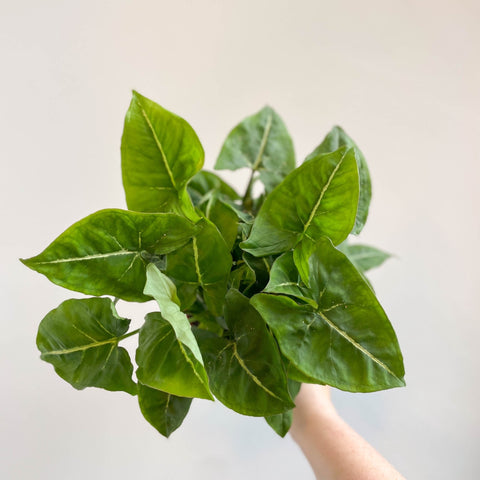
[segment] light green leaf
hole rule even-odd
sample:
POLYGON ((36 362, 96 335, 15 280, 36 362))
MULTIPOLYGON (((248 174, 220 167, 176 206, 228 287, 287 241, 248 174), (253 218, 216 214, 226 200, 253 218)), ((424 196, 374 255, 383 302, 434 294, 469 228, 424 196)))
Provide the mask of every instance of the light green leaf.
POLYGON ((318 247, 309 259, 310 282, 312 294, 318 305, 317 310, 310 305, 299 305, 292 299, 278 295, 260 294, 252 298, 251 302, 272 329, 283 353, 297 369, 313 379, 336 387, 343 390, 364 392, 404 386, 404 375, 403 360, 395 333, 386 315, 371 289, 365 282, 362 276, 343 254, 334 248, 329 239, 318 239, 318 247))
MULTIPOLYGON (((292 409, 284 413, 265 417, 266 421, 271 427, 279 436, 284 437, 288 432, 291 426, 293 418, 293 414, 292 409)), ((289 390, 292 397, 294 399, 300 390, 301 384, 289 379, 288 382, 289 390)))
POLYGON ((86 299, 72 299, 65 301, 57 308, 49 312, 40 324, 37 339, 37 345, 41 353, 41 358, 53 365, 57 374, 78 390, 88 387, 98 387, 113 391, 124 391, 135 396, 137 391, 136 384, 132 381, 133 366, 127 351, 118 345, 119 341, 126 336, 130 320, 119 317, 111 300, 107 298, 90 298, 86 299))
POLYGON ((254 115, 247 117, 230 132, 222 148, 214 169, 227 169, 234 170, 244 167, 249 167, 255 172, 259 172, 260 179, 264 184, 268 192, 281 182, 285 176, 295 168, 295 158, 292 141, 282 120, 274 110, 267 106, 254 115))
POLYGON ((92 295, 110 295, 125 300, 142 302, 150 299, 142 293, 146 278, 146 264, 157 257, 171 252, 185 245, 193 235, 201 229, 201 225, 195 225, 185 218, 174 214, 157 214, 139 213, 113 209, 108 209, 97 212, 81 220, 70 227, 55 240, 40 254, 22 262, 32 269, 43 274, 54 283, 66 288, 92 295))
POLYGON ((185 120, 166 110, 159 105, 134 91, 131 103, 126 115, 121 147, 122 161, 122 174, 128 209, 143 212, 168 212, 183 213, 193 220, 196 216, 186 190, 187 183, 202 167, 204 160, 204 150, 195 132, 185 120))
POLYGON ((255 256, 261 256, 282 253, 293 248, 304 238, 309 238, 314 241, 321 236, 329 236, 335 245, 341 243, 348 235, 354 225, 358 199, 358 175, 354 150, 343 148, 329 154, 320 155, 304 163, 289 175, 285 179, 266 199, 259 212, 247 241, 240 244, 241 248, 255 256))
POLYGON ((345 254, 349 259, 360 271, 365 272, 381 265, 392 255, 388 253, 371 246, 359 244, 348 244, 344 242, 340 245, 337 248, 345 254))
POLYGON ((283 413, 294 406, 288 391, 286 377, 278 349, 274 339, 260 316, 250 305, 248 299, 237 291, 230 289, 225 300, 225 318, 231 334, 232 338, 220 338, 213 334, 196 329, 195 333, 203 353, 212 391, 217 398, 228 407, 244 415, 261 416, 283 413))
POLYGON ((203 197, 213 191, 219 193, 223 196, 233 200, 239 199, 239 196, 234 189, 214 173, 202 170, 193 177, 188 184, 187 189, 189 194, 192 199, 194 204, 198 205, 201 201, 203 197))
POLYGON ((178 298, 175 284, 153 264, 149 264, 146 269, 147 275, 147 279, 144 290, 145 295, 150 296, 155 299, 159 306, 162 318, 168 321, 172 326, 179 341, 189 348, 199 363, 203 365, 203 360, 195 338, 191 329, 190 323, 185 313, 180 310, 180 302, 178 298))
POLYGON ((358 207, 354 227, 351 233, 359 234, 366 222, 372 193, 370 176, 367 164, 364 155, 352 139, 346 133, 341 127, 335 125, 319 146, 308 156, 306 160, 313 158, 320 154, 333 152, 343 146, 350 148, 354 147, 359 176, 359 183, 360 185, 358 207))
POLYGON ((154 312, 147 315, 139 335, 139 344, 136 354, 136 362, 138 366, 137 375, 139 382, 147 386, 181 397, 195 397, 209 399, 213 399, 209 388, 207 375, 202 363, 198 360, 190 348, 177 337, 176 332, 171 323, 162 317, 162 313, 154 312))
POLYGON ((140 383, 138 386, 138 398, 141 411, 146 420, 160 433, 167 438, 181 425, 189 410, 192 400, 192 398, 180 397, 151 388, 140 383))
POLYGON ((228 248, 223 238, 216 227, 207 219, 202 219, 197 225, 203 228, 185 246, 167 256, 167 265, 166 274, 178 283, 186 283, 201 288, 208 307, 214 315, 220 315, 222 311, 232 259, 228 248))

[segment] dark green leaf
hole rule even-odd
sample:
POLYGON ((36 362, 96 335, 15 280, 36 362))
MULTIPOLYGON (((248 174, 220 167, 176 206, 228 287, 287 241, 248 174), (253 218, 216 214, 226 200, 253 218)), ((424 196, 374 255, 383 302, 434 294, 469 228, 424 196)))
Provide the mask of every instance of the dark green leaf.
POLYGON ((276 112, 269 107, 264 107, 261 111, 245 119, 230 132, 222 148, 214 168, 235 170, 244 167, 250 167, 254 172, 259 171, 260 180, 264 183, 267 191, 271 191, 289 173, 295 168, 295 158, 292 141, 283 122, 276 112))
POLYGON ((344 242, 340 245, 337 248, 344 253, 355 266, 360 270, 364 272, 379 266, 384 263, 384 261, 392 256, 388 253, 367 245, 355 244, 348 244, 344 242))
POLYGON ((97 212, 81 220, 70 227, 55 240, 40 254, 35 257, 21 261, 28 267, 45 275, 54 283, 69 289, 93 295, 109 295, 129 301, 145 301, 150 299, 142 293, 146 278, 145 270, 147 261, 154 261, 156 256, 167 254, 184 245, 201 229, 201 225, 195 225, 183 217, 173 214, 150 214, 111 209, 97 212))
POLYGON ((306 162, 286 177, 284 181, 267 197, 256 218, 249 238, 240 245, 243 249, 256 256, 261 256, 282 253, 293 248, 304 238, 309 238, 315 241, 318 237, 325 235, 332 239, 334 244, 339 244, 347 237, 354 225, 358 199, 358 175, 354 151, 343 148, 329 154, 319 155, 306 162))
POLYGON ((138 389, 132 379, 133 367, 127 351, 117 345, 128 329, 130 320, 119 317, 111 300, 107 298, 89 298, 87 299, 71 299, 64 302, 57 308, 48 313, 40 324, 37 339, 37 345, 41 353, 41 358, 53 365, 57 374, 77 389, 83 389, 87 387, 98 387, 113 391, 123 391, 135 395, 138 389))
POLYGON ((208 219, 203 219, 197 224, 203 228, 185 246, 167 256, 167 275, 172 278, 178 283, 186 283, 194 286, 201 287, 208 307, 214 315, 221 315, 232 259, 228 248, 223 238, 216 227, 208 219))
MULTIPOLYGON (((290 410, 284 413, 265 417, 266 421, 271 427, 279 436, 284 437, 288 432, 291 426, 293 417, 292 410, 290 410)), ((294 399, 300 390, 301 384, 289 379, 288 382, 289 390, 292 397, 294 399)))
POLYGON ((276 342, 260 316, 250 305, 248 299, 235 290, 230 290, 226 297, 225 312, 225 319, 232 335, 232 339, 220 338, 213 334, 199 330, 195 331, 202 351, 209 376, 212 391, 217 398, 228 407, 242 414, 256 416, 265 416, 285 412, 294 406, 289 394, 286 377, 276 342))
POLYGON ((371 182, 368 167, 364 155, 352 139, 346 133, 341 127, 335 125, 319 146, 308 156, 306 160, 316 157, 319 154, 332 152, 343 146, 350 148, 354 148, 357 165, 358 169, 360 186, 359 193, 358 207, 354 227, 351 233, 359 234, 366 222, 371 198, 371 182))
POLYGON ((192 219, 196 217, 186 190, 187 182, 201 169, 204 159, 203 147, 191 126, 184 120, 134 91, 131 103, 126 115, 121 147, 122 159, 122 174, 128 209, 143 212, 168 212, 183 213, 192 219))
POLYGON ((136 361, 138 365, 137 378, 144 385, 181 397, 195 397, 209 399, 213 399, 208 384, 208 379, 203 365, 189 347, 178 338, 175 330, 170 322, 163 318, 161 313, 154 312, 147 315, 139 336, 139 344, 136 354, 136 361))
POLYGON ((138 388, 138 398, 141 411, 146 420, 160 433, 167 438, 181 425, 189 410, 192 400, 192 398, 180 397, 154 389, 139 383, 138 388))
POLYGON ((201 201, 203 197, 213 191, 219 192, 222 196, 226 196, 232 200, 238 200, 239 196, 234 189, 214 173, 202 170, 195 175, 190 181, 187 188, 190 195, 195 205, 198 205, 201 201))
POLYGON ((325 238, 318 240, 318 246, 310 258, 309 263, 311 292, 318 305, 317 310, 310 305, 299 305, 292 299, 277 295, 261 294, 252 298, 251 302, 273 330, 283 354, 303 373, 316 380, 344 390, 364 392, 396 387, 404 385, 404 376, 403 360, 395 333, 386 315, 372 291, 361 275, 342 253, 335 249, 330 241, 325 238))

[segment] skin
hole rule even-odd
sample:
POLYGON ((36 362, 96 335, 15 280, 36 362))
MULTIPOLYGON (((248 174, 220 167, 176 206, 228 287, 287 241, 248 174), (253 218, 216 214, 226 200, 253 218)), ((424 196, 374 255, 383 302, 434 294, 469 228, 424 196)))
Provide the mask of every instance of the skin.
POLYGON ((296 407, 293 411, 293 422, 290 431, 293 438, 302 450, 310 464, 318 480, 406 480, 378 452, 340 418, 331 401, 329 387, 309 384, 303 384, 295 401, 296 407))

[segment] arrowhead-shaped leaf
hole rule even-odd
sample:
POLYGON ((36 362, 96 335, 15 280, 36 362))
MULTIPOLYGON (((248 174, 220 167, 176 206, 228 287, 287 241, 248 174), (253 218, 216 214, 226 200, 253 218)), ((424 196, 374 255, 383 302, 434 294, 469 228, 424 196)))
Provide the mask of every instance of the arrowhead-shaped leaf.
POLYGON ((370 176, 367 164, 364 155, 352 139, 346 133, 341 127, 335 126, 327 135, 320 145, 305 159, 308 160, 315 157, 319 154, 332 152, 343 146, 350 148, 354 148, 357 164, 359 176, 359 185, 360 183, 358 206, 354 227, 351 233, 359 234, 366 222, 372 193, 370 176))
POLYGON ((271 107, 264 107, 261 111, 245 119, 230 132, 222 148, 214 169, 227 169, 234 170, 244 167, 249 167, 255 172, 259 172, 260 179, 264 184, 268 192, 274 189, 295 167, 295 157, 291 138, 283 122, 276 112, 271 107))
POLYGON ((225 318, 231 334, 232 338, 220 338, 213 334, 199 330, 195 331, 202 351, 209 376, 212 391, 217 398, 228 407, 244 415, 261 416, 283 413, 294 406, 289 394, 285 372, 276 343, 261 317, 250 305, 248 299, 237 291, 231 289, 226 296, 225 318))
POLYGON ((192 400, 192 398, 180 397, 154 389, 138 383, 138 398, 141 411, 146 420, 160 433, 167 438, 181 425, 189 410, 192 400))
POLYGON ((52 282, 69 289, 92 295, 111 295, 124 300, 141 302, 150 299, 142 293, 146 278, 146 264, 157 256, 167 254, 185 245, 201 227, 180 216, 173 214, 146 214, 113 209, 108 209, 97 212, 81 220, 70 227, 55 240, 40 254, 22 262, 30 268, 47 276, 52 282))
POLYGON ((365 282, 362 276, 343 254, 334 248, 329 239, 318 239, 318 245, 309 261, 310 281, 312 296, 318 304, 318 308, 308 305, 300 305, 290 298, 276 295, 258 294, 250 300, 272 329, 278 341, 283 354, 291 361, 296 368, 311 378, 344 390, 364 392, 396 387, 404 385, 404 375, 403 360, 395 333, 386 315, 371 289, 365 282))
POLYGON ((89 298, 87 299, 71 299, 64 302, 57 308, 48 313, 40 324, 37 339, 37 345, 41 353, 41 358, 53 365, 57 374, 77 389, 83 389, 87 387, 98 387, 113 391, 124 391, 135 396, 138 389, 132 379, 133 367, 128 352, 117 344, 128 329, 130 320, 119 317, 111 300, 107 298, 89 298))
POLYGON ((223 238, 216 227, 208 219, 202 219, 197 225, 203 227, 185 246, 167 256, 167 265, 166 274, 178 283, 184 283, 201 288, 208 307, 216 316, 221 314, 227 287, 227 283, 232 263, 230 252, 223 238))
POLYGON ((187 183, 202 167, 204 160, 204 150, 195 132, 185 120, 166 110, 159 105, 134 91, 131 103, 126 115, 121 147, 122 161, 122 174, 128 209, 143 212, 169 212, 182 213, 195 220, 195 214, 186 190, 187 183))
POLYGON ((138 366, 137 377, 142 384, 177 396, 213 399, 208 384, 208 378, 202 363, 197 358, 187 345, 178 338, 175 330, 170 322, 163 318, 161 313, 154 312, 147 315, 139 335, 139 344, 136 354, 136 362, 138 366))
POLYGON ((345 254, 349 259, 360 271, 364 272, 382 265, 392 255, 388 253, 371 246, 359 244, 348 244, 344 242, 340 245, 337 248, 345 254))
POLYGON ((285 179, 273 192, 268 195, 258 214, 248 240, 239 245, 246 251, 256 256, 261 256, 282 253, 293 248, 304 238, 309 238, 315 241, 319 236, 328 236, 335 244, 339 244, 348 236, 354 224, 358 200, 358 174, 354 150, 344 147, 330 154, 321 154, 304 163, 289 175, 285 179))

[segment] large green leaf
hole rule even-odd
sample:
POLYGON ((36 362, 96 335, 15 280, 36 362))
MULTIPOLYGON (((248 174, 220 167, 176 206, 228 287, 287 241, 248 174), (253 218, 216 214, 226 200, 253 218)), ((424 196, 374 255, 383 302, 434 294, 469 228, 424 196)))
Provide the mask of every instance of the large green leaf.
POLYGON ((203 360, 194 335, 193 335, 189 321, 185 313, 180 310, 180 303, 174 283, 153 264, 147 265, 147 279, 144 290, 145 294, 150 296, 155 299, 159 306, 163 319, 168 321, 174 329, 176 336, 181 343, 190 349, 198 362, 203 366, 203 360))
POLYGON ((162 313, 154 312, 147 314, 139 335, 139 345, 136 352, 137 378, 144 385, 181 397, 195 397, 209 399, 213 399, 209 388, 207 375, 202 364, 186 344, 177 337, 176 332, 171 323, 162 317, 162 313))
POLYGON ((187 189, 195 205, 199 204, 202 198, 213 191, 233 200, 239 199, 239 196, 235 190, 218 176, 214 173, 203 170, 195 175, 188 183, 187 189))
POLYGON ((359 194, 358 207, 354 227, 351 233, 359 234, 366 222, 372 193, 370 176, 367 164, 364 155, 352 139, 346 133, 341 127, 335 126, 327 135, 320 145, 308 156, 306 160, 313 158, 322 153, 329 153, 334 151, 343 146, 350 148, 354 147, 359 176, 359 181, 360 187, 359 194))
POLYGON ((119 317, 111 300, 107 298, 89 298, 87 299, 72 299, 65 301, 57 308, 48 313, 40 324, 37 339, 37 345, 41 353, 41 358, 53 365, 57 374, 77 389, 83 389, 87 387, 98 387, 113 391, 124 391, 135 396, 138 389, 132 379, 133 367, 128 352, 123 348, 118 346, 118 342, 124 337, 128 329, 130 320, 119 317))
POLYGON ((192 398, 180 397, 148 387, 139 383, 138 386, 138 398, 141 411, 146 420, 160 433, 167 438, 181 425, 189 410, 192 400, 192 398))
POLYGON ((93 295, 110 295, 129 301, 145 301, 150 299, 142 293, 146 278, 145 268, 148 262, 155 260, 156 256, 167 254, 185 245, 193 235, 201 229, 201 225, 195 225, 185 218, 174 214, 157 214, 139 213, 113 209, 108 209, 97 212, 81 220, 70 227, 55 240, 40 254, 22 262, 30 268, 47 276, 52 282, 69 289, 93 295))
POLYGON ((364 272, 382 265, 387 259, 391 257, 391 254, 370 246, 361 244, 349 244, 344 242, 340 245, 337 248, 344 253, 355 266, 360 270, 364 272))
POLYGON ((225 300, 225 318, 232 338, 220 338, 209 332, 195 330, 204 357, 212 391, 217 398, 228 407, 244 415, 265 416, 282 413, 294 407, 288 391, 286 376, 276 342, 258 313, 251 307, 247 298, 235 290, 229 290, 225 300))
MULTIPOLYGON (((287 412, 271 416, 264 417, 266 421, 271 427, 279 436, 284 437, 288 432, 291 426, 293 418, 293 414, 292 410, 287 411, 287 412)), ((299 391, 301 386, 301 384, 295 381, 288 379, 288 384, 290 393, 292 398, 295 398, 299 391)))
POLYGON ((283 353, 297 369, 313 379, 344 390, 364 392, 396 387, 404 385, 404 375, 403 360, 395 333, 386 315, 371 289, 365 282, 362 276, 343 254, 334 248, 329 238, 318 239, 318 245, 309 260, 311 295, 318 305, 318 309, 308 305, 299 305, 292 299, 280 295, 260 294, 252 298, 251 302, 273 330, 283 353))
POLYGON ((348 235, 354 225, 358 199, 358 175, 354 150, 344 147, 330 154, 321 154, 304 163, 289 175, 285 179, 266 199, 259 212, 250 235, 246 242, 242 242, 241 247, 253 255, 260 256, 282 253, 293 248, 304 238, 310 238, 314 240, 322 235, 329 236, 335 245, 341 243, 348 235))
POLYGON ((185 120, 166 110, 159 105, 134 91, 131 103, 126 115, 121 147, 122 161, 122 174, 128 208, 132 210, 146 212, 170 212, 183 213, 194 219, 195 215, 186 190, 187 182, 201 169, 204 159, 204 150, 195 132, 185 120))
POLYGON ((203 228, 183 247, 167 256, 167 266, 166 273, 178 283, 188 284, 202 289, 208 308, 216 315, 221 315, 232 259, 228 248, 223 238, 216 227, 207 219, 203 219, 197 224, 203 228))
POLYGON ((257 113, 245 119, 230 132, 222 148, 214 168, 235 170, 244 167, 249 167, 255 172, 259 172, 260 179, 264 184, 268 192, 274 189, 295 167, 295 158, 292 140, 282 120, 274 110, 267 106, 257 113))

